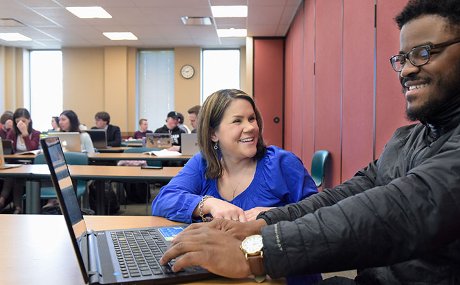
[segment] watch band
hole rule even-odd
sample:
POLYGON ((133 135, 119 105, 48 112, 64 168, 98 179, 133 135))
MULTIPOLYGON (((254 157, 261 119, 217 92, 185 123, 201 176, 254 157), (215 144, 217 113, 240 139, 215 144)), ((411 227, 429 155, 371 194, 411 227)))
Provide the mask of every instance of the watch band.
POLYGON ((252 256, 247 255, 247 258, 249 265, 251 271, 255 278, 256 282, 260 283, 264 281, 266 277, 265 269, 263 263, 262 253, 261 251, 260 255, 252 256))

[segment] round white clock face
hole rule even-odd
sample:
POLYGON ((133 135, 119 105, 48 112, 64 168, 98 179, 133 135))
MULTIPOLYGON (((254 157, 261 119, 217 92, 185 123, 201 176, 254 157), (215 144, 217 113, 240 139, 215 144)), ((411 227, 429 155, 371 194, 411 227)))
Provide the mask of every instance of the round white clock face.
POLYGON ((263 247, 262 235, 252 235, 243 240, 242 246, 246 251, 248 254, 252 254, 257 252, 261 250, 263 247))
POLYGON ((194 68, 190 65, 183 65, 180 71, 183 78, 188 79, 192 78, 194 74, 194 68))

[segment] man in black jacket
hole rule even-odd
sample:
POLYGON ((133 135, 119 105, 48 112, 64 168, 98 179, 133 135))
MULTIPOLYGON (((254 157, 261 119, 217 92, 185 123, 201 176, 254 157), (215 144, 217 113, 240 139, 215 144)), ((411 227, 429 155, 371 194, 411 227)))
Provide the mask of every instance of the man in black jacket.
POLYGON ((356 280, 343 279, 325 280, 320 284, 460 284, 460 43, 460 0, 411 0, 396 18, 400 31, 400 52, 391 58, 391 65, 398 74, 406 101, 407 118, 421 123, 399 128, 387 144, 381 156, 349 180, 332 189, 327 189, 300 202, 271 210, 260 215, 256 221, 246 223, 217 219, 209 223, 195 224, 176 237, 171 248, 165 253, 162 263, 179 255, 173 268, 175 272, 184 266, 199 265, 217 274, 235 278, 246 277, 252 274, 260 278, 266 274, 275 278, 303 273, 325 272, 358 269, 356 280))
POLYGON ((185 131, 181 130, 178 126, 178 113, 174 111, 172 111, 167 114, 166 123, 163 127, 156 129, 154 133, 168 133, 171 135, 172 143, 172 147, 168 150, 176 151, 180 151, 181 141, 181 133, 185 133, 185 131))
POLYGON ((106 130, 107 138, 107 145, 110 146, 115 147, 119 147, 121 144, 121 132, 119 127, 114 125, 110 125, 110 115, 106 112, 102 111, 95 114, 95 122, 96 126, 91 128, 94 129, 104 129, 106 130))

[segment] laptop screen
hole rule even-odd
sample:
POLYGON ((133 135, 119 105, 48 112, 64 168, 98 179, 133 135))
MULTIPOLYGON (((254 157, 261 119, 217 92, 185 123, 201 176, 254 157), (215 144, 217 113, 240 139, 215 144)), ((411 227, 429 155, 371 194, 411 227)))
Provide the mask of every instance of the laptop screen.
POLYGON ((102 149, 107 148, 107 139, 106 130, 104 129, 90 129, 85 131, 86 132, 90 135, 92 141, 95 148, 98 149, 102 149))
POLYGON ((171 135, 168 133, 147 133, 146 136, 146 147, 149 148, 161 148, 159 149, 169 148, 172 146, 172 142, 171 135))
POLYGON ((79 205, 68 168, 65 159, 64 153, 60 141, 58 137, 49 137, 41 140, 42 147, 51 175, 52 181, 56 191, 60 204, 61 209, 66 221, 75 251, 77 255, 81 270, 85 273, 83 278, 87 278, 87 271, 80 253, 79 242, 86 234, 87 229, 79 205))

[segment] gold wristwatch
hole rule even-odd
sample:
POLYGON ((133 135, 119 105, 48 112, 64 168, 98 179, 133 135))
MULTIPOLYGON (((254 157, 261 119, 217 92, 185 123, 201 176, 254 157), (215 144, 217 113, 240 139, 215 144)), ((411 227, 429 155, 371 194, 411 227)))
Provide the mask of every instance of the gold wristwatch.
POLYGON ((255 281, 259 283, 264 281, 266 277, 265 270, 263 264, 263 241, 261 235, 252 235, 245 238, 242 242, 240 247, 244 254, 247 260, 251 271, 255 278, 255 281))

